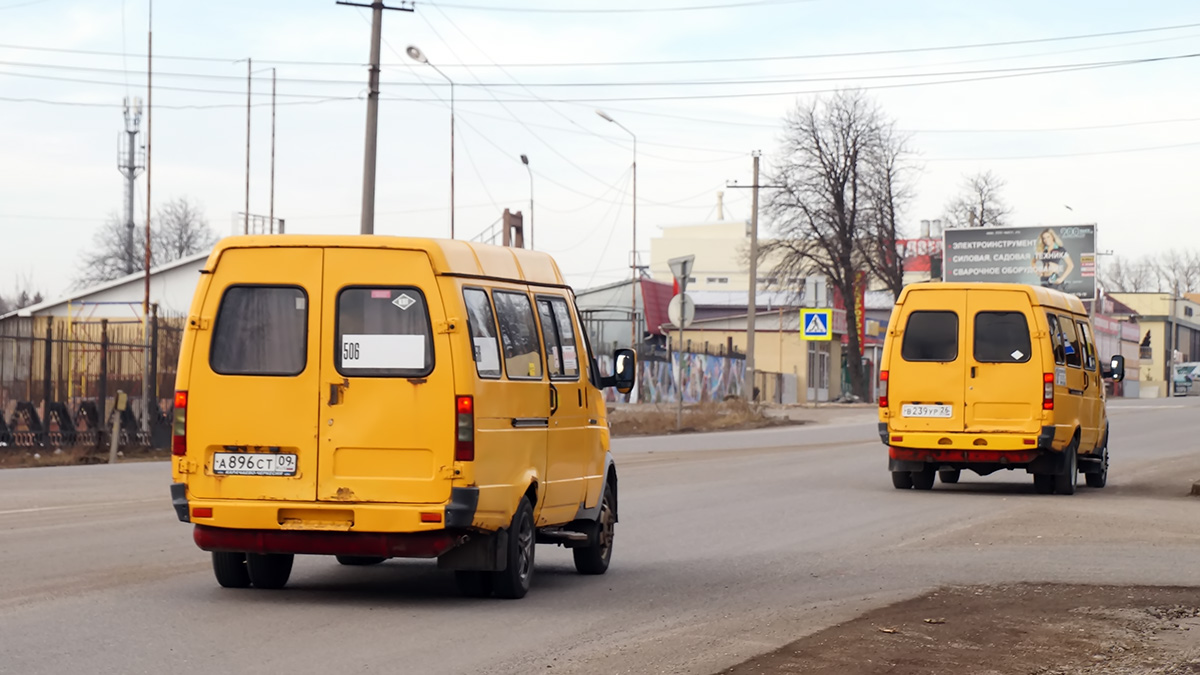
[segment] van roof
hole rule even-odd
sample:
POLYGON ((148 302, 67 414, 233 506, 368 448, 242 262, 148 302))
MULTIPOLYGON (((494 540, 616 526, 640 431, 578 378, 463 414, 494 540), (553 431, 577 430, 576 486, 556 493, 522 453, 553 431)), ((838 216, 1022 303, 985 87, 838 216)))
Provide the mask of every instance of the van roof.
POLYGON ((940 283, 916 284, 905 287, 896 303, 903 305, 909 293, 927 291, 946 290, 983 291, 1008 291, 1017 290, 1026 292, 1034 305, 1064 310, 1083 315, 1088 313, 1082 301, 1075 296, 1052 289, 1022 284, 1000 283, 940 283))
POLYGON ((269 235, 234 236, 223 239, 217 244, 204 267, 205 273, 214 271, 224 251, 232 249, 267 248, 364 248, 421 251, 428 253, 435 274, 473 276, 518 281, 534 284, 558 286, 566 285, 558 266, 549 254, 517 248, 453 240, 372 235, 284 235, 269 235))

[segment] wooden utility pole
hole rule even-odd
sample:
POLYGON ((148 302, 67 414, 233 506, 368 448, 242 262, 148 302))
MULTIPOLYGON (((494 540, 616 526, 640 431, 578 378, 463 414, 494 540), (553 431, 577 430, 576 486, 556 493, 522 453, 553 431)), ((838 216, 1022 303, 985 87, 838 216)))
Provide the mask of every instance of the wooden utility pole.
POLYGON ((372 27, 370 51, 369 82, 364 158, 361 223, 360 234, 374 234, 375 182, 377 143, 380 55, 382 13, 383 9, 412 12, 413 7, 387 7, 379 0, 367 4, 338 0, 336 4, 368 8, 372 9, 372 27))
POLYGON ((760 152, 755 150, 752 154, 753 160, 751 220, 750 224, 749 281, 747 312, 747 341, 744 390, 746 401, 754 402, 755 360, 755 352, 757 295, 758 220, 760 152))

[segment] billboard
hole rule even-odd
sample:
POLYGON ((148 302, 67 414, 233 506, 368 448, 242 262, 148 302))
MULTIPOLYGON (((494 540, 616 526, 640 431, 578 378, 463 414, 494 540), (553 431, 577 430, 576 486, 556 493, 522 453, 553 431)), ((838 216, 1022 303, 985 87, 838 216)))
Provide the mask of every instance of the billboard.
POLYGON ((1095 224, 1041 227, 989 227, 948 229, 944 231, 944 279, 948 282, 991 282, 1020 283, 1053 288, 1086 300, 1094 299, 1096 294, 1095 259, 1095 224))
POLYGON ((920 238, 918 239, 899 239, 895 241, 897 253, 903 261, 903 271, 908 272, 928 272, 932 271, 931 258, 942 256, 943 239, 939 238, 920 238))

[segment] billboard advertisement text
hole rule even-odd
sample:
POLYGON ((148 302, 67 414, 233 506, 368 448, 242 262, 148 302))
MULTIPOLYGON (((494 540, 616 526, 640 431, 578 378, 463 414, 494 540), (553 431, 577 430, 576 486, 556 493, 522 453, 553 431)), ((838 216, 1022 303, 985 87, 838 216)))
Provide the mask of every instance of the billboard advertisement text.
POLYGON ((985 227, 948 229, 944 231, 944 279, 948 282, 985 282, 1020 283, 1053 288, 1086 300, 1094 299, 1096 292, 1095 265, 1095 225, 1075 225, 1071 226, 1000 228, 985 227))

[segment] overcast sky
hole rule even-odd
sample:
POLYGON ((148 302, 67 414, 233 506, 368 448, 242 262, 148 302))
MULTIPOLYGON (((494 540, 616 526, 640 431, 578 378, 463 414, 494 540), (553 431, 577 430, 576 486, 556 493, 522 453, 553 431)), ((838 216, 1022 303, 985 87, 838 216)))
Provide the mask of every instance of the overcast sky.
MULTIPOLYGON (((752 149, 772 162, 784 113, 824 89, 863 86, 910 137, 920 172, 905 224, 938 217, 967 174, 989 169, 1008 181, 1004 193, 1018 225, 1098 223, 1099 249, 1133 254, 1200 245, 1196 198, 1200 141, 1200 59, 1182 58, 1032 75, 1032 68, 1194 56, 1200 52, 1200 7, 1192 0, 1018 0, 986 3, 943 0, 455 0, 419 3, 414 13, 388 12, 384 16, 376 229, 379 234, 442 236, 449 235, 449 89, 434 69, 407 59, 404 48, 415 44, 457 84, 456 235, 470 239, 497 221, 503 208, 527 211, 531 185, 518 156, 528 154, 534 174, 536 248, 553 253, 576 288, 628 277, 631 139, 593 112, 600 107, 638 136, 638 241, 643 263, 659 227, 715 219, 716 194, 730 179, 749 184, 752 149)), ((153 203, 184 195, 199 203, 217 232, 228 235, 245 200, 245 60, 278 74, 275 212, 296 233, 358 233, 370 12, 329 0, 158 2, 154 15, 153 203)), ((146 98, 147 0, 0 0, 0 294, 24 278, 52 296, 68 288, 96 227, 124 206, 116 153, 124 96, 146 98)), ((270 206, 270 71, 254 75, 250 211, 265 214, 270 206)), ((726 191, 727 219, 750 216, 747 190, 726 191)), ((138 219, 145 218, 145 176, 138 180, 138 219)))

